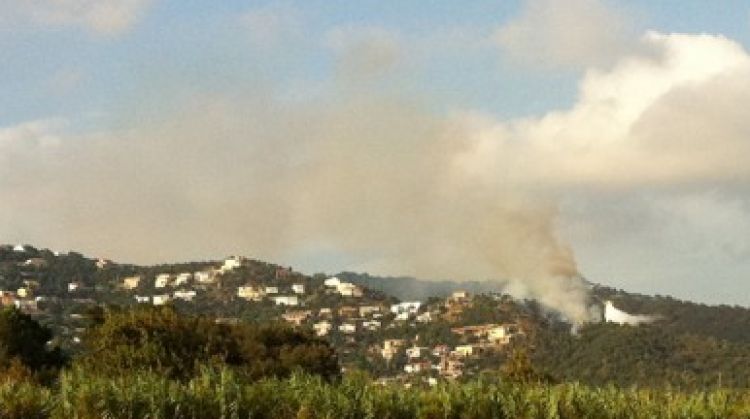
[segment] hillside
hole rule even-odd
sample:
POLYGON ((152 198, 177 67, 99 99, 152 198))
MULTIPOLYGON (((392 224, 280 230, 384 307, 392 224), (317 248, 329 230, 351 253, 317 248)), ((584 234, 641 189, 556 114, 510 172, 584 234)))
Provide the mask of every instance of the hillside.
POLYGON ((429 282, 410 278, 381 278, 364 274, 343 273, 332 277, 321 275, 309 276, 288 267, 243 257, 150 266, 137 266, 88 257, 74 252, 60 254, 30 246, 0 246, 0 287, 3 305, 15 305, 53 329, 55 339, 69 354, 79 351, 78 339, 90 324, 89 316, 96 307, 173 304, 181 313, 208 315, 220 322, 284 322, 324 338, 333 344, 344 370, 365 370, 379 379, 412 382, 437 379, 462 380, 484 374, 497 375, 519 353, 528 353, 535 373, 554 381, 579 381, 594 385, 607 384, 653 386, 674 385, 683 388, 750 387, 750 310, 740 307, 710 306, 664 297, 633 294, 593 284, 592 302, 610 300, 622 311, 657 315, 661 319, 650 325, 634 327, 593 322, 575 331, 535 301, 519 301, 502 294, 502 283, 429 282))

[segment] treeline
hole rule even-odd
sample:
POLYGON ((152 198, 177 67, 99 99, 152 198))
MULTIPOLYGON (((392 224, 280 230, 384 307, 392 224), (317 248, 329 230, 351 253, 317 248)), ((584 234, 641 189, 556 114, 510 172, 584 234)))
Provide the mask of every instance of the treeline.
POLYGON ((540 333, 534 343, 534 366, 559 381, 577 381, 596 386, 614 384, 621 387, 636 386, 660 387, 671 386, 689 390, 725 387, 750 389, 750 345, 723 341, 707 336, 679 334, 658 325, 625 326, 603 323, 584 326, 576 335, 561 331, 540 333))
POLYGON ((592 292, 602 300, 613 300, 617 307, 631 313, 643 313, 657 315, 661 318, 658 323, 663 330, 678 334, 687 334, 707 336, 726 341, 750 344, 750 309, 746 307, 725 305, 709 305, 680 300, 667 296, 648 296, 636 294, 597 285, 592 292))
POLYGON ((72 358, 65 357, 58 347, 50 347, 51 331, 15 308, 6 308, 0 311, 0 380, 16 381, 20 379, 46 384, 54 383, 60 370, 71 369, 106 377, 117 377, 135 372, 154 373, 166 378, 185 381, 190 380, 204 368, 230 368, 237 374, 248 379, 258 379, 266 377, 287 377, 296 371, 315 374, 328 380, 336 379, 340 373, 337 357, 331 345, 307 332, 294 329, 286 325, 274 323, 263 325, 217 323, 214 319, 202 316, 193 316, 179 313, 171 306, 139 306, 132 309, 93 309, 87 313, 89 325, 81 343, 82 349, 72 358))

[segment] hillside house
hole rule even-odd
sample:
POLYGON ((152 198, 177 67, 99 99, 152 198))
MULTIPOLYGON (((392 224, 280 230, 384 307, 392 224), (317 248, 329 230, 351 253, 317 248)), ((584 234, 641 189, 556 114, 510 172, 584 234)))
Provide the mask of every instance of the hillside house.
POLYGON ((443 357, 436 367, 440 374, 442 376, 453 379, 458 378, 463 375, 464 363, 457 359, 448 357, 443 357))
POLYGON ((407 313, 410 315, 416 315, 421 307, 422 303, 418 301, 409 301, 391 305, 390 310, 393 314, 407 313))
POLYGON ((383 350, 391 351, 401 349, 404 345, 405 347, 406 342, 404 339, 387 339, 383 341, 383 350))
POLYGON ((411 315, 409 312, 400 312, 395 316, 394 320, 399 321, 407 321, 410 319, 411 315))
POLYGON ((413 346, 414 347, 407 348, 405 352, 406 352, 407 357, 411 359, 416 359, 421 358, 429 354, 429 348, 425 347, 413 346))
POLYGON ((424 360, 426 361, 419 361, 411 362, 407 363, 404 367, 405 372, 410 374, 414 374, 431 371, 432 367, 431 362, 424 360))
POLYGON ((194 280, 201 284, 212 284, 216 282, 216 272, 212 270, 206 271, 198 271, 193 273, 194 280))
POLYGON ((135 298, 136 302, 140 304, 144 303, 146 304, 150 303, 150 297, 148 296, 140 296, 136 295, 135 298))
POLYGON ((450 347, 448 345, 442 344, 441 345, 437 345, 433 348, 432 353, 433 356, 438 357, 443 357, 448 355, 450 351, 450 347))
POLYGON ((237 256, 231 256, 224 260, 222 266, 218 269, 222 273, 226 273, 235 269, 241 267, 245 259, 245 258, 237 256))
POLYGON ((293 311, 284 313, 281 317, 286 321, 297 326, 302 325, 305 321, 311 317, 312 312, 308 310, 303 310, 305 311, 299 310, 301 311, 293 311))
POLYGON ((26 249, 24 245, 17 245, 13 247, 13 251, 16 252, 26 252, 26 249))
POLYGON ((370 321, 365 321, 362 323, 362 327, 367 330, 372 331, 376 331, 380 329, 381 327, 381 322, 376 320, 368 320, 370 321))
POLYGON ((503 324, 495 327, 489 330, 487 337, 489 341, 495 344, 502 345, 506 345, 515 337, 523 333, 519 326, 516 324, 503 324))
POLYGON ((122 287, 123 288, 127 290, 131 290, 136 289, 139 285, 141 278, 140 276, 133 276, 129 277, 123 278, 122 287))
POLYGON ((184 285, 187 285, 192 278, 192 274, 188 272, 189 273, 181 273, 177 275, 176 276, 172 284, 172 286, 176 287, 184 285))
POLYGON ((270 298, 274 301, 275 305, 292 306, 298 306, 299 304, 299 300, 297 296, 295 295, 291 295, 293 296, 274 296, 270 298))
POLYGON ((265 294, 270 295, 279 293, 279 288, 276 286, 266 286, 264 289, 265 294))
POLYGON ((319 309, 318 316, 322 318, 331 318, 333 313, 331 308, 325 307, 319 309))
POLYGON ((332 323, 328 321, 320 321, 322 322, 318 322, 313 325, 313 330, 315 331, 316 335, 322 337, 322 336, 326 336, 329 334, 333 327, 332 323))
POLYGON ((337 288, 341 283, 340 279, 336 277, 332 277, 324 280, 324 285, 327 287, 337 288))
POLYGON ((163 288, 169 285, 171 279, 171 275, 166 273, 158 274, 155 278, 154 287, 157 288, 163 288))
POLYGON ((474 325, 461 327, 451 328, 452 333, 456 334, 463 337, 473 337, 479 339, 487 337, 491 330, 492 330, 500 326, 496 324, 486 324, 482 325, 474 325))
POLYGON ((345 318, 349 318, 356 317, 358 313, 359 312, 357 308, 352 306, 341 306, 338 310, 338 315, 341 317, 345 318))
POLYGON ((305 285, 303 284, 293 284, 291 288, 292 288, 292 291, 296 294, 305 294, 305 285))
POLYGON ((16 294, 19 298, 29 298, 32 296, 32 292, 30 288, 26 287, 21 287, 17 289, 16 294))
POLYGON ((237 295, 241 298, 248 300, 255 301, 260 301, 264 298, 265 292, 257 287, 251 285, 242 286, 238 287, 237 295))
POLYGON ((462 345, 456 346, 454 352, 457 356, 466 358, 472 356, 479 355, 481 351, 481 347, 477 345, 467 344, 469 345, 462 345))
POLYGON ((173 293, 174 300, 175 299, 177 299, 190 302, 191 301, 195 298, 197 294, 195 290, 178 290, 173 293))
POLYGON ((164 305, 168 303, 172 300, 171 296, 168 294, 165 294, 161 295, 154 295, 152 301, 152 305, 157 306, 164 305))
POLYGON ((381 307, 379 306, 359 306, 359 315, 362 317, 368 317, 381 311, 381 307))
POLYGON ((336 288, 337 292, 342 296, 346 296, 358 298, 362 297, 364 294, 362 288, 354 284, 346 282, 341 282, 336 288))
POLYGON ((82 287, 82 283, 78 281, 68 282, 68 292, 74 292, 78 290, 82 287))
POLYGON ((421 323, 427 323, 432 322, 433 318, 432 319, 432 314, 429 312, 424 312, 426 313, 419 314, 416 318, 417 321, 421 323))
POLYGON ((96 262, 95 261, 95 266, 99 269, 103 269, 112 264, 112 261, 104 258, 98 258, 96 262))
POLYGON ((356 323, 350 323, 346 322, 348 323, 342 323, 338 328, 340 332, 347 334, 351 334, 356 333, 357 329, 357 327, 356 323))

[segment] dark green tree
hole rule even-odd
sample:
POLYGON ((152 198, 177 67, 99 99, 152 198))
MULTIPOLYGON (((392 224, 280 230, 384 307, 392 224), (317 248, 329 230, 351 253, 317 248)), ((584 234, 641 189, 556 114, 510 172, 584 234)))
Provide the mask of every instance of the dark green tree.
POLYGON ((328 343, 312 336, 307 332, 296 330, 281 324, 254 325, 244 324, 218 324, 210 317, 183 315, 170 306, 160 307, 145 306, 129 310, 111 310, 104 313, 103 320, 91 328, 84 338, 84 352, 75 362, 84 368, 109 375, 114 375, 133 370, 151 370, 177 379, 190 379, 202 366, 230 366, 246 376, 254 379, 268 376, 285 377, 297 369, 331 379, 339 376, 339 368, 335 353, 328 343))

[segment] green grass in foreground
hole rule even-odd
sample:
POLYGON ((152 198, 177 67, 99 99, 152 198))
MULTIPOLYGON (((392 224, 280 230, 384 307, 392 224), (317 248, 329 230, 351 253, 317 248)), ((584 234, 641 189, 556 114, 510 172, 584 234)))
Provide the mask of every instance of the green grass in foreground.
POLYGON ((339 384, 330 384, 315 377, 297 375, 285 380, 268 379, 256 382, 244 382, 229 371, 205 371, 189 382, 181 382, 146 373, 127 375, 112 379, 95 376, 76 370, 63 372, 59 383, 51 389, 25 382, 6 382, 0 385, 0 417, 5 418, 337 418, 602 418, 750 418, 750 393, 726 390, 691 393, 663 390, 592 388, 576 384, 548 385, 499 383, 477 381, 466 384, 447 384, 428 389, 405 389, 400 386, 380 386, 358 378, 346 378, 339 384))

